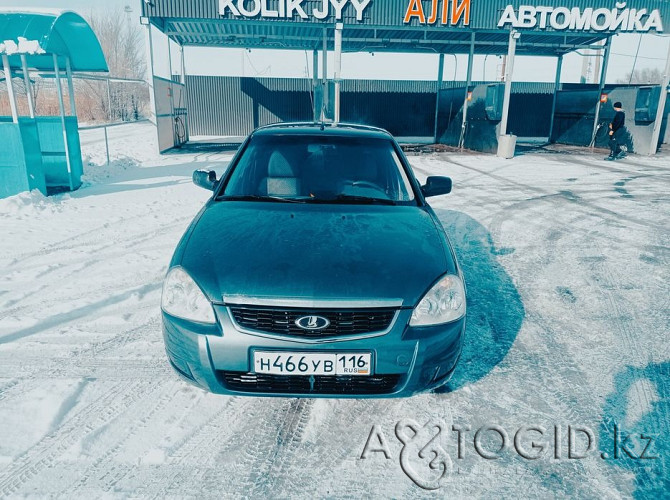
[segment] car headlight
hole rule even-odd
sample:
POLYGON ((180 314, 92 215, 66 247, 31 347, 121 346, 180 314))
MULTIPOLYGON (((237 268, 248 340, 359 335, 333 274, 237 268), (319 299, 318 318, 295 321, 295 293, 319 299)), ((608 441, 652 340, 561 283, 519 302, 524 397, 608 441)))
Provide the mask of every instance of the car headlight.
POLYGON ((216 321, 212 306, 210 302, 196 283, 182 268, 177 267, 171 269, 165 279, 162 292, 162 310, 173 316, 201 323, 214 324, 216 321))
POLYGON ((457 275, 446 275, 431 288, 424 296, 414 310, 410 322, 410 326, 429 326, 447 323, 460 319, 465 315, 466 309, 466 299, 465 292, 462 280, 457 275))

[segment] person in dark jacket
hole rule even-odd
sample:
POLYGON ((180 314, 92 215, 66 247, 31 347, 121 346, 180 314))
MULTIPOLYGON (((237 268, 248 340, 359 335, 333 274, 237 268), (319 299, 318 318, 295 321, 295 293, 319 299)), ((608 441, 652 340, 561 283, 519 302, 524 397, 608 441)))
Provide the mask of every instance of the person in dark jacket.
POLYGON ((609 139, 610 155, 605 159, 612 160, 623 158, 625 154, 621 147, 621 140, 623 136, 625 120, 625 114, 622 108, 622 102, 615 102, 613 106, 615 111, 615 115, 612 121, 609 125, 609 139))

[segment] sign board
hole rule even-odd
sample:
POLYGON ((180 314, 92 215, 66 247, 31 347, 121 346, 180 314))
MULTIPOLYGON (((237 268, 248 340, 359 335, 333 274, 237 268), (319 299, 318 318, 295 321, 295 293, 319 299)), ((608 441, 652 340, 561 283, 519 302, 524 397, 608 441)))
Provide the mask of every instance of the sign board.
POLYGON ((557 30, 610 32, 614 31, 635 32, 648 32, 654 30, 658 32, 663 32, 663 26, 660 10, 643 8, 639 9, 628 8, 626 2, 617 2, 613 8, 607 7, 589 7, 583 8, 562 6, 556 7, 523 5, 516 8, 511 4, 506 7, 498 23, 498 28, 512 27, 544 30, 549 29, 557 30))
POLYGON ((656 0, 611 3, 605 0, 562 0, 520 5, 509 3, 509 0, 218 0, 218 13, 220 18, 246 20, 281 20, 297 22, 330 23, 346 21, 350 24, 369 24, 405 26, 456 27, 515 29, 538 31, 611 32, 664 32, 662 9, 668 11, 668 2, 656 0))
POLYGON ((314 20, 324 20, 329 19, 342 20, 345 8, 353 8, 357 20, 362 22, 366 9, 371 6, 372 0, 321 0, 317 3, 309 3, 304 0, 219 0, 219 12, 224 17, 229 11, 234 17, 251 18, 256 18, 314 20))

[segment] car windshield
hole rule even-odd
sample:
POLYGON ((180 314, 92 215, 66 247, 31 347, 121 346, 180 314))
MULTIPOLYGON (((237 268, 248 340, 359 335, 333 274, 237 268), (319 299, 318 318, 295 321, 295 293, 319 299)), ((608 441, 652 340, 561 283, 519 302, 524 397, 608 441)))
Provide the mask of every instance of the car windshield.
POLYGON ((295 203, 406 204, 414 202, 415 198, 411 185, 390 139, 323 136, 286 135, 266 136, 262 135, 253 137, 241 157, 218 200, 250 200, 295 203))

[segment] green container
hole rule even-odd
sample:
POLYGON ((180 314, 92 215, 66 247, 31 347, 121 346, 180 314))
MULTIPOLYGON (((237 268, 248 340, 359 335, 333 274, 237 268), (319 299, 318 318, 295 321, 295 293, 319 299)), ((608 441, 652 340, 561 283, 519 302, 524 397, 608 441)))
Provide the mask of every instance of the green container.
POLYGON ((47 195, 47 187, 43 167, 36 121, 29 119, 20 119, 19 123, 13 123, 10 118, 0 117, 0 162, 0 199, 25 191, 39 189, 43 194, 47 195))
POLYGON ((64 190, 76 189, 81 186, 81 177, 83 173, 83 168, 77 121, 76 117, 68 116, 65 121, 69 149, 70 169, 68 173, 68 167, 62 125, 60 117, 37 117, 36 119, 41 149, 41 154, 47 188, 51 190, 64 190))

